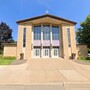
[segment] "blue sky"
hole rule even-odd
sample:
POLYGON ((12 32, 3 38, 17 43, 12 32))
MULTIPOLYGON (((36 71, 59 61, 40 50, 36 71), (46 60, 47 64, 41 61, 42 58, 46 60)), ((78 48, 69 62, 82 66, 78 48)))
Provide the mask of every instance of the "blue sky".
POLYGON ((76 25, 76 30, 79 26, 80 28, 80 22, 84 21, 87 15, 90 14, 90 0, 0 0, 0 22, 2 21, 8 24, 10 27, 11 28, 13 29, 13 37, 16 41, 17 39, 17 26, 16 21, 22 19, 28 18, 39 15, 45 14, 46 10, 50 11, 49 12, 49 14, 51 14, 64 18, 75 21, 79 24, 76 25))

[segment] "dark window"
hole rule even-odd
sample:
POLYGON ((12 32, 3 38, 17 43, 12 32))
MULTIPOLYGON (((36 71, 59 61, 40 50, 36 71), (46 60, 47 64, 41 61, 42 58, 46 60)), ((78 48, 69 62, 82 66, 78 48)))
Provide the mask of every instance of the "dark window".
POLYGON ((50 25, 43 25, 43 40, 50 40, 50 25))
POLYGON ((52 40, 59 40, 59 26, 52 26, 52 40))
POLYGON ((26 28, 24 28, 23 33, 23 47, 26 47, 26 28))
POLYGON ((34 26, 34 40, 41 40, 41 26, 40 25, 38 26, 34 26))
POLYGON ((70 36, 70 28, 67 28, 67 32, 68 38, 68 46, 71 47, 71 43, 70 36))

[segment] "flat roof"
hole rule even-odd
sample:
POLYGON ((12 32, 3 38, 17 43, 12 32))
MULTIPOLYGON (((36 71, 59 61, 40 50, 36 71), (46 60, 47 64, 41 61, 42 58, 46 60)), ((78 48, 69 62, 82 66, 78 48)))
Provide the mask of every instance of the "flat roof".
POLYGON ((2 45, 17 45, 17 43, 2 43, 2 45))

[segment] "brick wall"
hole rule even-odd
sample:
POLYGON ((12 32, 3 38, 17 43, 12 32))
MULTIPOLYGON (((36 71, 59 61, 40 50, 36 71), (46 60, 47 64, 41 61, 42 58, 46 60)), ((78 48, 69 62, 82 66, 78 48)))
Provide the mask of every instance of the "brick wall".
POLYGON ((16 53, 17 45, 15 44, 7 44, 5 45, 4 46, 3 56, 6 57, 10 57, 8 56, 12 57, 16 57, 16 53))
POLYGON ((88 54, 88 52, 87 45, 77 45, 77 55, 80 56, 87 56, 88 54))

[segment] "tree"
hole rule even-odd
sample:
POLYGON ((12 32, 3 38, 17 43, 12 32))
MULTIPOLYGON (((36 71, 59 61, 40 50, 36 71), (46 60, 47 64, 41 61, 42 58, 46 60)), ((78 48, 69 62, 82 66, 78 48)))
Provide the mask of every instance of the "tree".
POLYGON ((80 29, 79 27, 76 33, 77 35, 77 40, 79 44, 84 44, 88 45, 89 49, 90 47, 90 16, 89 14, 84 22, 81 22, 80 27, 80 29))
POLYGON ((9 43, 14 41, 12 35, 12 29, 10 29, 10 27, 5 23, 1 22, 0 25, 0 50, 2 47, 2 43, 9 43))

